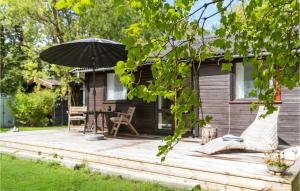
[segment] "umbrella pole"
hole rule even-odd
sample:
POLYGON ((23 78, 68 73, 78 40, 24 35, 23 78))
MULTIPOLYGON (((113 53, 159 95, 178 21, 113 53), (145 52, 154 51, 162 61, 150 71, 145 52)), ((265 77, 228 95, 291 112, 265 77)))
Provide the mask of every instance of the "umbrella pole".
POLYGON ((96 136, 97 130, 97 123, 96 108, 96 96, 95 81, 95 63, 93 66, 93 103, 94 107, 93 110, 94 108, 93 114, 94 112, 94 133, 96 136))

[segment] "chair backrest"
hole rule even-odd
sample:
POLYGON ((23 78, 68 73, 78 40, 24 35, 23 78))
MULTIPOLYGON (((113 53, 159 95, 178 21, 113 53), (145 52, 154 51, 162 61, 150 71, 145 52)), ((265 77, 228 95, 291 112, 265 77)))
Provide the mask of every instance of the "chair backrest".
POLYGON ((275 107, 277 108, 277 110, 273 112, 274 113, 268 115, 264 118, 261 117, 261 115, 265 114, 267 111, 265 107, 263 106, 259 106, 259 108, 256 116, 255 121, 261 121, 277 123, 278 113, 279 115, 280 106, 275 107))
POLYGON ((254 121, 242 134, 241 137, 245 140, 249 140, 253 142, 259 142, 263 141, 270 142, 277 142, 278 137, 277 134, 277 121, 279 114, 280 106, 278 106, 276 111, 275 111, 271 114, 268 115, 264 118, 259 116, 266 113, 265 107, 263 106, 259 106, 258 112, 256 117, 254 121))
POLYGON ((129 124, 130 123, 132 119, 133 115, 135 111, 135 107, 129 107, 127 112, 128 116, 127 114, 128 120, 129 124))
POLYGON ((85 113, 83 112, 87 112, 87 106, 71 106, 70 105, 68 114, 71 115, 81 115, 85 113))

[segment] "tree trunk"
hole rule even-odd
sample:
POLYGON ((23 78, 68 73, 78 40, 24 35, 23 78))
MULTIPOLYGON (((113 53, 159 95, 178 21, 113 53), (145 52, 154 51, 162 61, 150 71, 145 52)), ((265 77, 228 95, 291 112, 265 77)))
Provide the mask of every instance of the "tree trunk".
POLYGON ((4 67, 3 59, 4 55, 4 29, 3 25, 0 25, 0 79, 2 79, 2 75, 4 67))
MULTIPOLYGON (((199 83, 199 70, 198 72, 195 68, 195 64, 193 64, 192 77, 192 89, 194 89, 197 93, 197 97, 196 95, 197 101, 198 104, 200 100, 199 98, 200 96, 199 83)), ((200 136, 199 129, 200 128, 199 125, 195 125, 193 130, 193 135, 197 137, 199 137, 200 136)), ((199 113, 199 107, 201 106, 196 106, 195 108, 194 106, 194 111, 198 117, 200 117, 199 115, 200 111, 199 113)))

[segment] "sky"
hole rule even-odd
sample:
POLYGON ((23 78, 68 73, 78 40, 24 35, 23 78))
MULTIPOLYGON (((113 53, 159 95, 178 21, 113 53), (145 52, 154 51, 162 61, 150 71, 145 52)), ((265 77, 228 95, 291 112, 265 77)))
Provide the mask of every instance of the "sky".
MULTIPOLYGON (((218 14, 213 17, 209 19, 205 22, 205 28, 207 29, 211 29, 213 25, 217 26, 220 22, 220 15, 218 14)), ((204 3, 208 3, 212 1, 213 0, 198 0, 194 6, 192 7, 191 12, 195 11, 197 8, 201 7, 204 3)), ((209 6, 208 7, 205 12, 204 16, 208 16, 216 12, 217 10, 216 6, 213 4, 209 6)), ((192 17, 189 19, 191 20, 195 19, 199 17, 201 13, 201 11, 199 11, 192 17)), ((174 0, 167 0, 167 2, 173 5, 174 4, 174 0)), ((230 0, 225 0, 224 3, 224 5, 226 5, 228 4, 230 0)))

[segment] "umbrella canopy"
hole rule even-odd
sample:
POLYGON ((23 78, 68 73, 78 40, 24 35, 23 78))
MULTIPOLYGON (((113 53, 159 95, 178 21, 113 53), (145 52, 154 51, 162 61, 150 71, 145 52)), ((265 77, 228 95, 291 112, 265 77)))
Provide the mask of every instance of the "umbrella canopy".
POLYGON ((41 52, 40 57, 44 61, 55 64, 60 65, 72 67, 76 67, 93 68, 93 98, 94 119, 93 121, 94 131, 95 135, 97 131, 96 106, 96 102, 95 77, 95 68, 104 68, 111 67, 115 66, 116 62, 122 60, 126 60, 127 54, 125 48, 125 46, 117 42, 105 39, 88 38, 90 39, 84 39, 72 41, 57 45, 51 47, 41 52))
POLYGON ((86 39, 76 40, 68 42, 53 46, 47 49, 40 53, 40 58, 45 61, 51 63, 65 66, 74 67, 98 68, 103 67, 113 67, 118 61, 122 60, 126 60, 126 56, 127 54, 125 50, 125 46, 117 42, 105 39, 90 38, 86 39))

